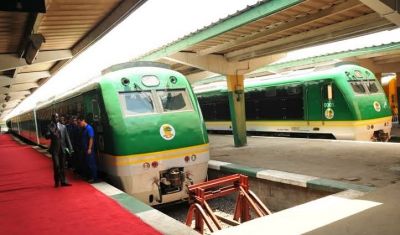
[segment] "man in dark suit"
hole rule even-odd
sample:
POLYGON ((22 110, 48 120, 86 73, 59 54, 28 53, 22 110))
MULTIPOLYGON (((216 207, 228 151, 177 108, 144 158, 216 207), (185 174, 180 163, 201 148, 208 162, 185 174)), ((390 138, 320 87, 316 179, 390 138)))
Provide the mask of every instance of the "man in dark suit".
POLYGON ((73 152, 73 150, 67 130, 65 126, 59 122, 59 117, 56 112, 52 117, 51 123, 49 124, 47 134, 46 132, 46 137, 51 139, 51 142, 49 150, 52 156, 55 186, 55 187, 64 186, 72 186, 67 182, 64 171, 65 161, 65 154, 73 152))

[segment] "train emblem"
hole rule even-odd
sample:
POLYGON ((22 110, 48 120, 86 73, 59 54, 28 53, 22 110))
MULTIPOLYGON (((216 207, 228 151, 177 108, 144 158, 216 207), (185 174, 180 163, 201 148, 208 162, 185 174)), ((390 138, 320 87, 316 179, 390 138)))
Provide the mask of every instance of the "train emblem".
POLYGON ((160 134, 163 139, 168 140, 172 140, 175 136, 175 129, 169 124, 163 124, 160 128, 160 134))
POLYGON ((334 112, 332 108, 327 108, 325 111, 325 117, 328 119, 332 119, 334 116, 334 112))
POLYGON ((375 101, 373 104, 375 111, 380 112, 381 110, 381 106, 379 102, 375 101))

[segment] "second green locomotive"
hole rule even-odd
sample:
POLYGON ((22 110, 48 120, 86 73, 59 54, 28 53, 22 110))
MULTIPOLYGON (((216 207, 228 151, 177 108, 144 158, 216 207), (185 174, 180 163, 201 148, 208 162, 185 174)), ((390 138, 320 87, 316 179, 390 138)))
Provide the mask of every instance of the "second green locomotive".
MULTIPOLYGON (((371 141, 386 141, 390 137, 392 113, 383 90, 373 73, 367 69, 356 65, 341 65, 334 68, 285 77, 246 79, 245 84, 245 99, 247 131, 251 133, 284 136, 292 136, 371 141)), ((212 84, 194 87, 209 131, 222 131, 227 132, 231 131, 230 114, 226 86, 222 85, 212 84)))

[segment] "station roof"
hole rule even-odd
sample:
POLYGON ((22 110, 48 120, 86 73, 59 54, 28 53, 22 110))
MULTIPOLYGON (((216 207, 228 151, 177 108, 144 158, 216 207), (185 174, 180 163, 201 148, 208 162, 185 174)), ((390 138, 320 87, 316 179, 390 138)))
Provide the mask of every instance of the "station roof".
POLYGON ((140 57, 134 60, 154 60, 170 64, 172 68, 185 74, 192 82, 210 76, 209 72, 220 73, 208 62, 204 62, 211 58, 219 60, 212 60, 224 65, 234 63, 247 62, 251 64, 253 60, 265 58, 265 66, 272 62, 266 58, 282 55, 289 51, 358 36, 400 27, 399 13, 389 7, 385 1, 349 0, 290 0, 286 1, 270 0, 259 2, 204 28, 140 57))
POLYGON ((392 42, 378 45, 367 46, 362 48, 350 49, 342 51, 321 53, 321 54, 315 56, 296 59, 272 64, 260 69, 250 76, 265 73, 282 72, 287 70, 291 70, 311 68, 321 66, 334 64, 341 61, 355 62, 366 67, 372 68, 375 73, 396 72, 400 72, 400 41, 396 42, 392 42))
POLYGON ((139 7, 146 0, 38 0, 34 3, 20 0, 0 2, 0 119, 9 112, 73 58, 99 39, 128 15, 139 7))

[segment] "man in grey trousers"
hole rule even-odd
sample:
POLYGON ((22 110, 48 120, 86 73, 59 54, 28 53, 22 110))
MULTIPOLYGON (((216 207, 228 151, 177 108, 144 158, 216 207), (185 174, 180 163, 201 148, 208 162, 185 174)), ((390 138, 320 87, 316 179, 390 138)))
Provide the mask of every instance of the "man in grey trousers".
POLYGON ((48 126, 48 129, 46 133, 46 138, 52 139, 49 150, 52 156, 54 177, 55 182, 54 187, 65 186, 72 186, 67 182, 64 171, 65 163, 65 155, 69 153, 73 152, 73 150, 67 130, 65 126, 59 122, 59 115, 56 113, 52 114, 51 122, 48 126))

